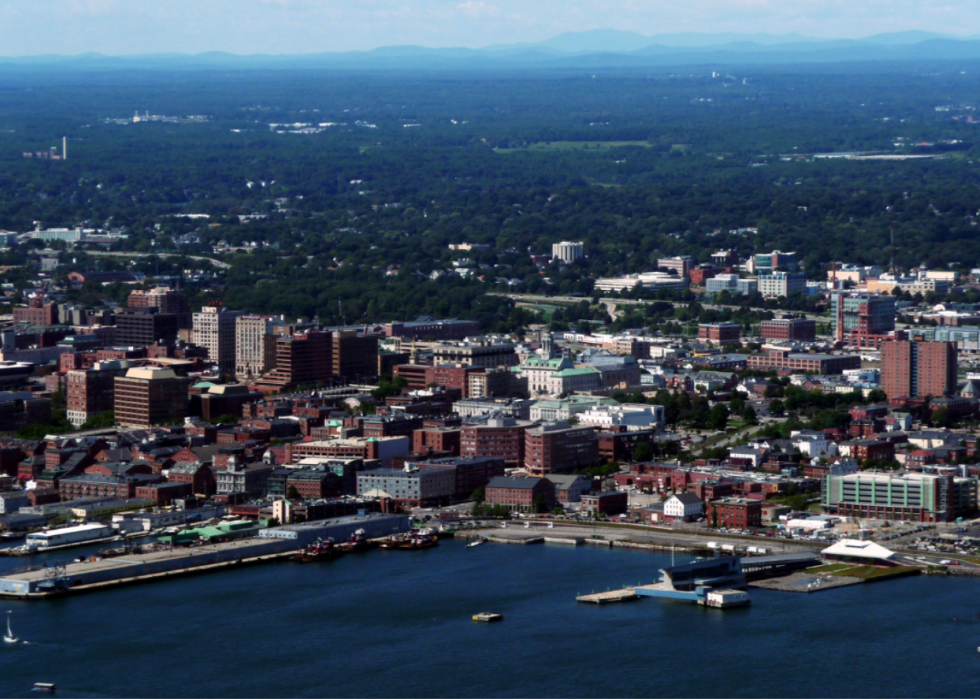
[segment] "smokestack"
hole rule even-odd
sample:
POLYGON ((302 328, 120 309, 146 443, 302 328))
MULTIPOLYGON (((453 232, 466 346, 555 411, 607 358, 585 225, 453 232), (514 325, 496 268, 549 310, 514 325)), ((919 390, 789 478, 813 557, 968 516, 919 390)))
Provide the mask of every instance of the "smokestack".
POLYGON ((67 136, 63 137, 63 151, 62 160, 67 160, 67 136))

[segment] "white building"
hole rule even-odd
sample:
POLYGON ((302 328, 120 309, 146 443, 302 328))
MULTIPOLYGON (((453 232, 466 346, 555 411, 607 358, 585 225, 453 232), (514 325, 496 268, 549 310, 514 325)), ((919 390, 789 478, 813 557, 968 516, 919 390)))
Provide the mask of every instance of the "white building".
POLYGON ((659 405, 633 404, 618 404, 603 406, 593 406, 587 411, 578 416, 580 424, 590 425, 603 429, 608 429, 614 426, 626 427, 628 431, 635 431, 651 429, 663 430, 665 423, 665 416, 664 407, 659 405))
POLYGON ((584 243, 580 242, 570 242, 564 241, 552 245, 552 259, 568 264, 584 257, 584 243))
POLYGON ((794 446, 798 449, 800 453, 812 458, 817 458, 822 455, 836 455, 836 443, 830 441, 822 432, 808 430, 792 431, 790 437, 794 446))
POLYGON ((679 519, 690 519, 695 518, 701 515, 703 506, 702 501, 693 493, 680 493, 672 496, 664 502, 664 516, 679 519))
POLYGON ((807 294, 807 281, 804 273, 775 271, 770 274, 763 274, 758 277, 759 291, 764 297, 784 297, 796 294, 807 294))
POLYGON ((601 278, 596 280, 594 290, 608 292, 615 291, 619 292, 631 289, 638 286, 644 289, 658 289, 683 290, 686 286, 686 278, 659 271, 610 278, 601 278))
POLYGON ((235 369, 236 340, 236 319, 243 314, 237 311, 230 311, 222 306, 204 306, 201 311, 193 314, 192 331, 192 343, 207 348, 209 359, 217 364, 222 371, 231 371, 235 369))
POLYGON ((273 319, 267 316, 247 315, 240 315, 235 320, 235 371, 237 376, 242 378, 251 377, 258 377, 270 369, 274 361, 273 319))

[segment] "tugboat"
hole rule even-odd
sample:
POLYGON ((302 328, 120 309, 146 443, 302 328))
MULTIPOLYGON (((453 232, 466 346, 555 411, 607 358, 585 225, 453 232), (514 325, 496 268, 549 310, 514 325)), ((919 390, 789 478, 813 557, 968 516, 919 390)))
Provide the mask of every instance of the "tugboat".
POLYGON ((306 563, 327 560, 331 560, 342 555, 343 551, 339 548, 335 547, 332 538, 325 541, 318 540, 296 553, 290 560, 300 563, 306 563))
POLYGON ((379 547, 383 549, 395 549, 402 548, 409 540, 409 535, 405 534, 392 534, 381 541, 379 547))
POLYGON ((369 550, 373 545, 367 538, 366 533, 364 529, 358 529, 353 533, 348 541, 338 546, 345 553, 350 553, 363 552, 369 550))
POLYGON ((432 547, 438 545, 438 537, 432 529, 420 529, 412 532, 407 540, 399 548, 411 550, 422 549, 432 547))

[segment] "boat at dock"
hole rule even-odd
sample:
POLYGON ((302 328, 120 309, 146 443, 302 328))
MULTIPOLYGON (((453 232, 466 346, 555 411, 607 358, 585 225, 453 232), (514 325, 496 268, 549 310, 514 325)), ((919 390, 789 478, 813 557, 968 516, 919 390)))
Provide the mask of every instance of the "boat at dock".
POLYGON ((369 550, 375 546, 368 538, 364 529, 358 529, 353 533, 348 541, 337 546, 345 553, 352 553, 363 552, 369 550))
POLYGON ((393 534, 385 538, 379 543, 379 547, 383 549, 397 549, 402 548, 405 543, 409 540, 409 534, 403 534, 393 534))
POLYGON ((428 548, 438 545, 438 537, 434 531, 430 529, 420 529, 412 531, 407 540, 401 544, 399 548, 413 550, 428 548))
POLYGON ((474 541, 466 544, 466 548, 471 548, 479 546, 487 543, 488 539, 482 536, 474 541))
POLYGON ((473 616, 473 621, 486 622, 494 622, 503 620, 503 615, 498 613, 486 612, 482 612, 473 616))
POLYGON ((293 555, 290 559, 295 562, 303 563, 314 562, 333 559, 343 555, 343 551, 338 547, 335 546, 332 539, 326 540, 318 540, 293 555))

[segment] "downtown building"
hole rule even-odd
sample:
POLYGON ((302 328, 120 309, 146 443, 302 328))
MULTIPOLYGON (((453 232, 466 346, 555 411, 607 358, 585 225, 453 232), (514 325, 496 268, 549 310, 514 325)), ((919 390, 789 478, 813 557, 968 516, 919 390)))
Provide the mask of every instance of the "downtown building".
POLYGON ((276 366, 275 316, 241 315, 235 319, 235 375, 243 379, 259 377, 276 366))
POLYGON ((200 312, 193 313, 192 339, 193 343, 207 349, 208 359, 216 364, 222 372, 231 372, 235 370, 236 356, 236 319, 243 314, 237 311, 231 311, 220 305, 210 305, 203 307, 200 312))
POLYGON ((832 335, 836 341, 850 346, 864 348, 879 348, 883 341, 895 339, 896 302, 894 297, 888 294, 877 294, 864 292, 832 293, 832 335))
POLYGON ((110 362, 97 362, 91 369, 75 370, 66 372, 66 393, 67 419, 76 427, 81 425, 96 414, 114 410, 115 378, 126 373, 130 365, 129 361, 112 361, 110 362))
POLYGON ((525 432, 524 466, 533 476, 543 476, 553 472, 565 472, 594 465, 598 460, 598 437, 595 429, 590 426, 573 426, 566 422, 552 422, 529 428, 525 432))
POLYGON ((139 368, 128 370, 125 376, 114 376, 114 398, 113 403, 116 422, 123 427, 148 427, 160 424, 182 423, 187 416, 189 402, 188 389, 191 382, 188 378, 178 377, 172 369, 139 368))
POLYGON ((928 396, 936 398, 955 394, 957 384, 957 353, 956 344, 951 342, 893 341, 881 343, 882 362, 881 387, 892 401, 899 399, 922 399, 928 396))
POLYGON ((846 474, 833 467, 825 477, 822 492, 822 505, 828 513, 842 516, 923 522, 948 522, 975 512, 977 505, 977 479, 960 477, 949 474, 859 472, 846 474))

